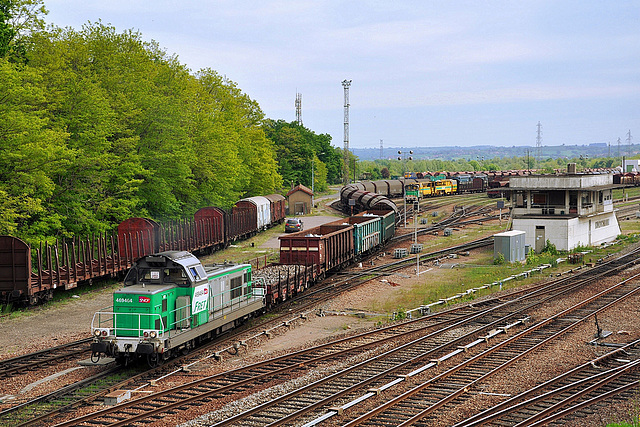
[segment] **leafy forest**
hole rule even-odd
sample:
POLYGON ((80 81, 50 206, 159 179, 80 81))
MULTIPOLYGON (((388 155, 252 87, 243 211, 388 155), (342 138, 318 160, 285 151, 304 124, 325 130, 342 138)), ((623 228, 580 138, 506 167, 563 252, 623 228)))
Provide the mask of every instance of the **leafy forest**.
MULTIPOLYGON (((284 194, 298 182, 321 192, 342 181, 343 150, 333 146, 330 135, 316 133, 295 122, 267 118, 259 106, 230 79, 209 68, 193 72, 155 43, 144 40, 143 35, 133 30, 120 31, 99 21, 76 29, 45 26, 46 9, 43 0, 0 0, 0 234, 14 235, 30 243, 108 232, 125 219, 136 216, 162 221, 190 218, 199 207, 212 206, 229 208, 240 198, 277 193, 284 194)), ((404 171, 467 171, 535 168, 548 171, 565 167, 568 159, 549 159, 534 165, 528 157, 459 160, 417 159, 359 161, 349 152, 349 178, 379 179, 402 175, 404 171)), ((611 167, 618 159, 581 159, 577 160, 579 167, 611 167)))
POLYGON ((202 206, 230 207, 242 197, 286 192, 292 184, 302 183, 310 187, 312 164, 315 172, 317 190, 326 189, 327 183, 340 182, 342 153, 332 146, 330 135, 318 135, 298 124, 265 118, 257 102, 244 93, 233 81, 209 68, 193 72, 153 42, 144 41, 142 35, 132 30, 119 31, 101 22, 87 24, 81 29, 46 27, 43 18, 47 12, 42 0, 0 0, 0 171, 0 233, 21 237, 30 243, 109 231, 124 219, 135 216, 149 217, 159 221, 187 218, 202 206))

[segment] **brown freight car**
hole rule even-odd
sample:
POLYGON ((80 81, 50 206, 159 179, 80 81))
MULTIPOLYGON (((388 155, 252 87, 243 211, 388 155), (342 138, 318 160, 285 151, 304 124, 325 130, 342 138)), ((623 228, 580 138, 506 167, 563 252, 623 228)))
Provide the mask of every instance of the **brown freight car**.
POLYGON ((273 194, 265 196, 271 203, 271 224, 272 226, 278 223, 282 223, 286 216, 286 201, 285 197, 279 194, 273 194))
POLYGON ((227 235, 227 243, 230 243, 236 240, 245 238, 257 233, 258 229, 257 224, 257 207, 247 204, 241 207, 237 206, 233 207, 229 216, 227 235))
POLYGON ((306 231, 280 236, 280 264, 316 265, 317 275, 323 275, 332 270, 342 268, 354 259, 354 225, 336 224, 325 224, 306 231))

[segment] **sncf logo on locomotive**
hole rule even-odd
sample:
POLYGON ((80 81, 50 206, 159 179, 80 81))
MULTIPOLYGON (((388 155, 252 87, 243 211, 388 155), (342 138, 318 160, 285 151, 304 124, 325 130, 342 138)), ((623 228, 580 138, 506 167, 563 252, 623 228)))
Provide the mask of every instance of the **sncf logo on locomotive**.
POLYGON ((150 303, 151 299, 148 297, 143 296, 139 296, 139 298, 138 302, 141 303, 150 303))
POLYGON ((197 290, 194 294, 194 298, 197 298, 205 296, 208 294, 208 288, 205 287, 202 289, 197 290))

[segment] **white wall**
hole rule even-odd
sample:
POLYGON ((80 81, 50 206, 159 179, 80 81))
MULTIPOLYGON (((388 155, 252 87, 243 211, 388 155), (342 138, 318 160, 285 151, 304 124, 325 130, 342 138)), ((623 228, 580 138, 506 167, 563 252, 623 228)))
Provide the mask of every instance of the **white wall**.
POLYGON ((545 241, 543 247, 547 239, 559 250, 569 251, 580 245, 585 246, 594 246, 615 240, 621 232, 615 215, 612 211, 587 218, 555 219, 544 219, 540 218, 536 219, 525 218, 513 220, 513 230, 520 230, 526 233, 525 243, 535 250, 536 226, 545 226, 545 241), (608 225, 604 225, 603 222, 608 220, 608 225), (589 220, 591 220, 591 228, 589 228, 589 220), (589 238, 589 230, 591 230, 591 235, 589 238))

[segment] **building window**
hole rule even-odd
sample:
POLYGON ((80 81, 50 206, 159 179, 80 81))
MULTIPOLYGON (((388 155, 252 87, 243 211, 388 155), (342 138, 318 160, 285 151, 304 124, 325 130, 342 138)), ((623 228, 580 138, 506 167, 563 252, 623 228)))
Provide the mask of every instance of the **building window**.
POLYGON ((546 205, 547 199, 547 194, 545 193, 533 193, 532 196, 533 200, 532 205, 546 205))

